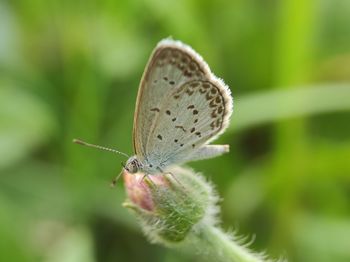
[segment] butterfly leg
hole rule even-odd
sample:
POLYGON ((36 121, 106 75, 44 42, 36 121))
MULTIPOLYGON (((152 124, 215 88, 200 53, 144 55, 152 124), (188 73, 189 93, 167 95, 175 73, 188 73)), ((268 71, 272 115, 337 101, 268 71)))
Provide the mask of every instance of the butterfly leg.
POLYGON ((229 145, 206 145, 199 148, 199 150, 195 152, 187 158, 186 158, 185 162, 190 161, 200 160, 205 159, 213 158, 223 154, 229 152, 229 145))
POLYGON ((122 170, 112 181, 110 185, 110 187, 115 187, 116 184, 122 174, 124 170, 122 170))
POLYGON ((126 169, 125 170, 125 165, 122 161, 121 164, 121 165, 123 168, 119 174, 111 181, 110 187, 115 187, 116 184, 119 179, 123 173, 126 169))
POLYGON ((162 169, 159 167, 157 167, 158 170, 165 175, 168 174, 170 174, 173 179, 181 186, 184 188, 185 188, 183 185, 176 177, 172 172, 167 172, 162 169))
POLYGON ((140 180, 139 183, 140 184, 143 182, 146 177, 155 188, 156 186, 156 185, 153 181, 150 176, 150 174, 146 173, 145 173, 140 180))

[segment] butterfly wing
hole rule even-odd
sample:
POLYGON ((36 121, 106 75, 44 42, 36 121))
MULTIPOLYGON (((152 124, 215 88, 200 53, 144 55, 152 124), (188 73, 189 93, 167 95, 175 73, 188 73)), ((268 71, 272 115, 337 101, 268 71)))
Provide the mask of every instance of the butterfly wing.
POLYGON ((160 42, 153 52, 143 75, 138 95, 134 120, 134 128, 133 137, 135 153, 140 159, 156 165, 161 164, 165 166, 172 163, 179 162, 197 149, 223 131, 227 125, 232 109, 232 99, 228 88, 210 72, 209 67, 195 51, 180 42, 166 39, 160 42))
POLYGON ((172 164, 184 162, 185 159, 189 159, 192 154, 196 154, 199 149, 204 145, 208 143, 224 130, 228 123, 231 112, 231 102, 230 95, 228 91, 221 81, 212 79, 208 80, 194 80, 184 84, 169 95, 165 97, 159 111, 155 126, 149 133, 150 138, 146 149, 148 153, 147 160, 148 162, 161 167, 165 167, 172 164))
POLYGON ((205 75, 210 72, 205 62, 189 47, 178 41, 174 41, 166 38, 158 43, 151 56, 144 72, 140 85, 137 98, 134 119, 133 138, 134 150, 137 156, 141 158, 147 154, 146 150, 146 146, 149 136, 150 131, 154 125, 157 117, 160 106, 166 95, 178 88, 186 82, 196 79, 205 79, 205 75))

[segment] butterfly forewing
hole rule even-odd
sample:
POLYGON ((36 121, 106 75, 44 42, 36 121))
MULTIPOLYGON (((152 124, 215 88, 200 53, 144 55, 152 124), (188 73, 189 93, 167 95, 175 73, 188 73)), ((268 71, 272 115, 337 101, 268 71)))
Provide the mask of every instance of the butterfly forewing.
POLYGON ((160 106, 166 95, 187 82, 196 79, 204 79, 209 70, 206 64, 202 62, 202 58, 195 59, 196 54, 193 50, 179 42, 166 39, 159 43, 153 52, 147 65, 141 81, 137 99, 134 120, 133 140, 135 153, 141 157, 147 154, 146 147, 149 133, 158 116, 157 112, 160 108, 160 106))
POLYGON ((146 159, 150 163, 166 165, 180 162, 189 154, 194 152, 225 128, 232 110, 232 99, 227 87, 211 73, 207 65, 199 55, 189 47, 177 41, 169 40, 162 40, 154 51, 147 66, 142 79, 138 96, 134 120, 134 132, 133 136, 135 153, 142 160, 146 159))

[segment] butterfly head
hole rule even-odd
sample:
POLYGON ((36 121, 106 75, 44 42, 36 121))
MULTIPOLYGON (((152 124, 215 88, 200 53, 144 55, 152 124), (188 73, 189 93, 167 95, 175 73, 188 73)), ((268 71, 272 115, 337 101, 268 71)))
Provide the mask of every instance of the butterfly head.
POLYGON ((142 163, 138 160, 136 156, 131 156, 127 161, 124 167, 125 170, 129 173, 134 174, 138 172, 143 167, 142 163))

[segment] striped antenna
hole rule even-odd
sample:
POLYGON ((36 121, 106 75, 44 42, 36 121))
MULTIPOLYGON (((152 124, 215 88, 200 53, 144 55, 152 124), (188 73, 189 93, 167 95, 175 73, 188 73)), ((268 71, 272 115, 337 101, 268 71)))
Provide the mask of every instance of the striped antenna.
POLYGON ((91 147, 101 150, 112 152, 114 153, 123 155, 127 157, 128 158, 130 157, 126 154, 122 152, 118 151, 114 149, 109 148, 101 146, 88 143, 78 139, 73 139, 73 143, 79 144, 85 146, 91 147))

